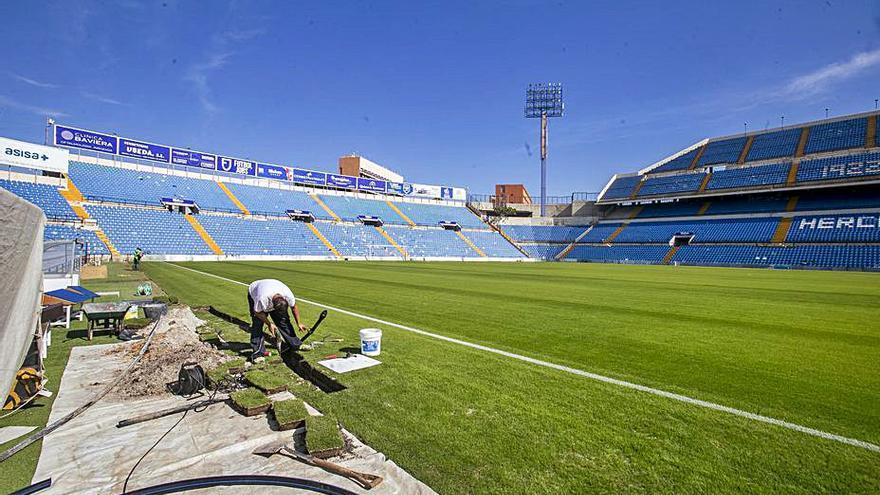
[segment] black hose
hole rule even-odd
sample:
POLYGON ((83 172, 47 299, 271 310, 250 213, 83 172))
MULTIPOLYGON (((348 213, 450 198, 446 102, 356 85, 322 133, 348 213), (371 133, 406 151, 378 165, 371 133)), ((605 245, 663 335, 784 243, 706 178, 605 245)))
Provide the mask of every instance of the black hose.
POLYGON ((321 482, 299 478, 264 475, 229 475, 223 476, 204 477, 165 483, 128 492, 128 495, 156 495, 185 492, 192 490, 222 486, 274 486, 305 490, 328 495, 356 495, 354 492, 332 485, 321 482))
POLYGON ((36 493, 50 487, 52 483, 51 478, 46 479, 23 488, 9 494, 10 495, 28 495, 36 493))

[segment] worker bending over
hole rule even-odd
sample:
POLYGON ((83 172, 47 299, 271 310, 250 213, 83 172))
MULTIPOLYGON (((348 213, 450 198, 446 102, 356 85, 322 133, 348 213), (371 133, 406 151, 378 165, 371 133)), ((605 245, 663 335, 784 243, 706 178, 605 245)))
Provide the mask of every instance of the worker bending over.
POLYGON ((251 360, 257 362, 263 361, 268 354, 265 349, 264 343, 263 324, 267 325, 270 331, 278 338, 279 333, 285 342, 293 349, 298 349, 303 345, 291 325, 288 310, 291 309, 296 326, 303 334, 308 330, 301 322, 298 307, 294 296, 290 288, 280 281, 273 279, 256 280, 248 286, 248 300, 249 310, 252 320, 250 330, 252 351, 251 360))

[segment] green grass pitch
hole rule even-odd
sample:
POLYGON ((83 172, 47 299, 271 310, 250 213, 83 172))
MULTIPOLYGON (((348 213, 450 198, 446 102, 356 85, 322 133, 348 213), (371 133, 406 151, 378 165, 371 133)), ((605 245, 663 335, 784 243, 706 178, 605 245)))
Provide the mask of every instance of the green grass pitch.
MULTIPOLYGON (((440 334, 776 418, 876 444, 880 442, 880 278, 877 274, 588 264, 436 263, 225 262, 179 264, 246 283, 259 278, 279 278, 299 297, 440 334)), ((383 329, 382 365, 344 376, 346 391, 307 397, 318 408, 337 417, 346 428, 442 493, 707 493, 880 493, 880 453, 551 369, 332 312, 313 339, 333 333, 356 347, 358 329, 377 326, 383 329)), ((148 263, 145 270, 163 289, 191 305, 211 305, 240 316, 247 315, 246 287, 160 263, 148 263)), ((321 308, 302 304, 305 322, 312 322, 321 308)))

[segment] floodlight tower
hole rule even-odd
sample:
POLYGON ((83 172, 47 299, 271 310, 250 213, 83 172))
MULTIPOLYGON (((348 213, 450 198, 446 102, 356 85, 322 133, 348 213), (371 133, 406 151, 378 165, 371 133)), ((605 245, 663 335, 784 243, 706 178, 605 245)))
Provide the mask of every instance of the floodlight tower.
POLYGON ((546 162, 548 143, 548 117, 562 117, 564 109, 562 83, 538 83, 529 85, 527 89, 525 111, 525 118, 541 118, 541 180, 540 203, 540 215, 545 217, 546 199, 546 162))

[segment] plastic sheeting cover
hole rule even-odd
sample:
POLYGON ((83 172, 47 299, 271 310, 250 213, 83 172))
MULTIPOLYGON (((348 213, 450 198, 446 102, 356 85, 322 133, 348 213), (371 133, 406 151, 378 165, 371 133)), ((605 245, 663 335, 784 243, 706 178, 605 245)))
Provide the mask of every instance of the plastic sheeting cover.
MULTIPOLYGON (((380 475, 384 482, 368 492, 346 479, 279 454, 267 458, 252 454, 253 449, 278 440, 293 441, 292 431, 274 431, 266 415, 245 418, 225 404, 216 404, 201 412, 190 411, 180 424, 150 453, 136 470, 129 483, 129 490, 166 482, 205 476, 241 474, 262 474, 292 476, 322 481, 359 493, 382 494, 432 494, 436 493, 379 453, 350 436, 354 447, 352 454, 333 461, 355 470, 380 475)), ((115 398, 112 393, 65 426, 45 437, 34 481, 51 477, 54 485, 44 494, 95 493, 121 493, 124 479, 139 457, 180 418, 179 414, 119 429, 114 426, 121 419, 182 404, 183 399, 169 395, 137 400, 115 398)), ((74 348, 62 380, 61 389, 51 411, 50 422, 80 405, 126 365, 123 361, 106 353, 127 343, 74 348)), ((288 494, 305 492, 283 488, 261 487, 260 494, 288 494)), ((211 488, 210 493, 244 493, 245 487, 211 488)))
POLYGON ((33 336, 39 316, 42 278, 43 231, 46 219, 41 209, 0 187, 0 394, 4 395, 10 388, 16 373, 22 363, 33 336))

